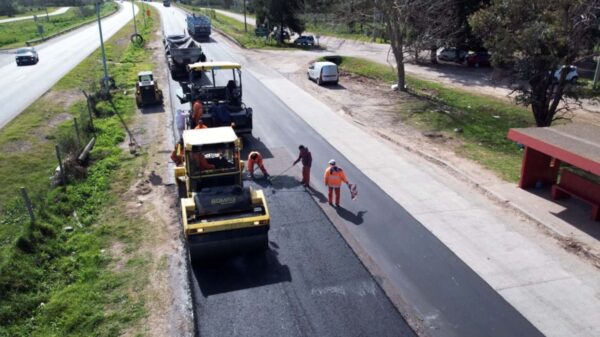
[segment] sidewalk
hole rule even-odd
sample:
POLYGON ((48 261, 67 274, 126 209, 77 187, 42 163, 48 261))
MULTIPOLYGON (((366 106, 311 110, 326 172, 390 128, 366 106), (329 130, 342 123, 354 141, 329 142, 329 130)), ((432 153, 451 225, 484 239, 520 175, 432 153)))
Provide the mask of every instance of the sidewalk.
MULTIPOLYGON (((17 17, 13 18, 3 19, 0 20, 0 24, 5 23, 19 21, 31 19, 33 19, 33 16, 23 16, 21 17, 17 17)), ((48 14, 48 16, 53 16, 62 14, 66 13, 69 9, 71 7, 61 7, 53 12, 48 14)), ((37 15, 38 18, 42 18, 46 16, 45 14, 41 14, 37 15)))
MULTIPOLYGON (((543 333, 548 336, 589 336, 600 335, 600 271, 585 259, 568 252, 560 247, 561 243, 501 204, 492 202, 477 189, 447 171, 412 153, 372 135, 330 109, 279 74, 250 59, 243 64, 264 84, 358 168, 440 240, 543 333)), ((488 187, 488 193, 495 194, 506 203, 521 206, 533 217, 545 221, 561 210, 550 201, 508 184, 488 187)), ((347 228, 361 242, 370 240, 368 229, 347 228)), ((572 226, 555 218, 549 225, 567 233, 572 226)), ((382 257, 382 252, 367 252, 377 264, 382 257)), ((599 245, 591 236, 584 240, 595 249, 599 245)), ((585 232, 576 234, 585 239, 585 232)), ((571 232, 578 232, 572 227, 571 232)))

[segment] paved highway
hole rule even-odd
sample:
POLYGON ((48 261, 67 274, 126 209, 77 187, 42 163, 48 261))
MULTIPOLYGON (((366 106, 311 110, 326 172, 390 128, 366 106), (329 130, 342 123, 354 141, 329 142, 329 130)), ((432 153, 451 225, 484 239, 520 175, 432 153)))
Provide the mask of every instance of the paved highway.
MULTIPOLYGON (((232 52, 225 43, 202 43, 209 59, 238 61, 252 69, 244 73, 244 101, 255 110, 254 138, 247 141, 247 147, 265 152, 271 173, 283 171, 296 156, 298 143, 306 144, 313 153, 313 185, 317 189, 311 193, 304 191, 293 176, 282 176, 271 185, 258 181, 267 193, 273 215, 270 250, 265 258, 239 258, 217 267, 194 266, 194 294, 200 335, 229 335, 260 336, 264 335, 357 336, 362 335, 385 336, 411 335, 404 321, 337 233, 332 224, 315 201, 325 202, 321 173, 329 158, 335 158, 346 171, 350 178, 360 186, 360 200, 354 203, 348 200, 346 192, 342 200, 343 208, 327 214, 359 238, 358 242, 378 263, 383 276, 379 283, 393 283, 406 307, 408 313, 421 323, 427 335, 436 336, 542 336, 533 326, 436 238, 327 142, 326 135, 318 134, 256 77, 262 68, 232 52)), ((165 33, 180 34, 184 26, 184 17, 178 9, 158 7, 161 11, 165 33)), ((261 78, 270 76, 267 70, 259 74, 261 78)))
MULTIPOLYGON (((17 67, 14 54, 8 53, 0 54, 0 101, 2 105, 0 112, 0 129, 49 89, 59 80, 100 46, 98 24, 91 24, 82 28, 48 41, 36 47, 40 61, 35 65, 17 67)), ((102 20, 103 37, 106 41, 112 36, 132 18, 132 6, 121 6, 120 10, 111 16, 102 20)))

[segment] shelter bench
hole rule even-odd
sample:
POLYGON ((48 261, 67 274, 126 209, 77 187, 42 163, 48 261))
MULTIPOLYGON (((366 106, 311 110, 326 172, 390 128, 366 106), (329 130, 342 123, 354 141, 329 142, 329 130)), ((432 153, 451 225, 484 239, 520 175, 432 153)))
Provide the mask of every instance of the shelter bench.
POLYGON ((592 214, 591 218, 596 221, 600 220, 600 185, 592 181, 565 169, 561 170, 560 183, 552 185, 551 193, 554 200, 572 196, 585 202, 592 206, 592 214))

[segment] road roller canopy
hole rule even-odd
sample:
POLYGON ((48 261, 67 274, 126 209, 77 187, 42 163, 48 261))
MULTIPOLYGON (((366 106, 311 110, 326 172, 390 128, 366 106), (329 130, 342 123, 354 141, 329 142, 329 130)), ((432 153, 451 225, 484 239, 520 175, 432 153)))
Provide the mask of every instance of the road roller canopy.
POLYGON ((198 146, 215 144, 228 143, 232 143, 236 141, 237 137, 232 127, 227 126, 225 127, 217 127, 201 129, 187 130, 184 131, 183 136, 184 144, 188 150, 191 146, 198 146))
POLYGON ((239 63, 229 62, 224 62, 221 61, 217 62, 199 62, 188 65, 188 71, 207 71, 225 69, 241 69, 241 65, 239 63))

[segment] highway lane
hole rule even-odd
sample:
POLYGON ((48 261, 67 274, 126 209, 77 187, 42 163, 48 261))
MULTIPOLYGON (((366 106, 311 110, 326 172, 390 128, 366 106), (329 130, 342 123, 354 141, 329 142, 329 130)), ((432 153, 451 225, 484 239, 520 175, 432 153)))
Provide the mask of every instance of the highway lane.
MULTIPOLYGON (((321 173, 329 158, 335 158, 346 171, 352 181, 360 185, 360 201, 353 203, 348 200, 347 192, 342 199, 343 209, 338 210, 335 221, 340 221, 354 235, 385 275, 386 281, 394 284, 402 298, 422 322, 427 334, 434 336, 538 336, 542 335, 530 323, 415 219, 327 143, 326 137, 318 134, 260 82, 254 74, 260 71, 261 77, 269 77, 269 70, 232 52, 224 45, 217 43, 204 43, 203 47, 209 57, 215 60, 234 60, 249 66, 244 75, 244 101, 255 110, 255 136, 261 141, 249 144, 259 148, 268 148, 272 154, 268 164, 283 170, 296 154, 298 144, 303 143, 311 149, 314 158, 313 175, 314 197, 323 202, 325 190, 321 184, 321 173)), ((275 206, 295 205, 301 199, 288 199, 288 194, 297 193, 292 177, 287 176, 274 183, 275 191, 285 191, 268 194, 275 206)), ((323 236, 311 236, 311 230, 297 233, 294 237, 281 236, 274 220, 273 237, 278 247, 287 247, 282 242, 311 245, 326 240, 323 236)), ((285 271, 280 284, 295 283, 298 271, 295 264, 307 251, 292 251, 291 259, 282 264, 289 268, 291 277, 287 278, 285 271)), ((166 31, 181 32, 184 23, 182 15, 178 20, 175 10, 163 11, 168 19, 166 31)), ((301 203, 302 207, 296 208, 286 216, 303 218, 305 212, 313 213, 313 208, 307 203, 301 203)), ((208 314, 211 308, 201 307, 198 316, 211 322, 220 316, 208 314)), ((323 251, 319 255, 328 258, 342 253, 335 251, 323 251)), ((235 314, 225 310, 222 318, 231 323, 235 314)), ((229 299, 234 302, 244 303, 245 297, 234 294, 229 299)), ((211 304, 210 297, 197 296, 197 303, 211 304)), ((275 271, 279 270, 276 261, 267 259, 275 271)), ((373 308, 360 306, 360 312, 367 312, 373 308)), ((277 251, 278 256, 287 256, 287 252, 277 251)), ((321 261, 310 259, 309 265, 321 261)), ((195 273, 197 277, 203 274, 196 269, 195 273)), ((306 315, 305 310, 298 315, 306 315)), ((318 335, 309 331, 308 335, 318 335)), ((320 221, 313 219, 306 222, 320 221)))
MULTIPOLYGON (((17 67, 14 58, 14 54, 5 53, 0 55, 0 100, 2 107, 0 111, 0 129, 49 89, 65 75, 100 46, 98 27, 97 22, 84 27, 36 46, 40 61, 35 65, 17 67)), ((118 12, 102 20, 103 37, 106 41, 125 25, 132 17, 132 6, 121 6, 118 12)), ((139 9, 135 8, 136 14, 139 9)))
MULTIPOLYGON (((265 191, 271 214, 270 248, 268 253, 235 258, 222 263, 206 266, 193 264, 193 282, 195 310, 199 336, 416 336, 375 281, 342 239, 323 212, 294 177, 284 176, 276 180, 275 189, 264 179, 248 183, 265 191)), ((245 157, 250 149, 258 149, 265 156, 267 165, 272 174, 285 170, 294 159, 285 147, 279 147, 273 142, 265 142, 269 133, 259 122, 253 136, 244 139, 245 157)), ((174 10, 160 7, 163 19, 163 26, 166 33, 182 33, 182 16, 174 10)), ((216 43, 204 44, 209 58, 220 59, 218 49, 223 48, 216 43)), ((179 84, 171 82, 171 89, 177 88, 179 84)), ((182 107, 176 102, 175 108, 182 107)))

